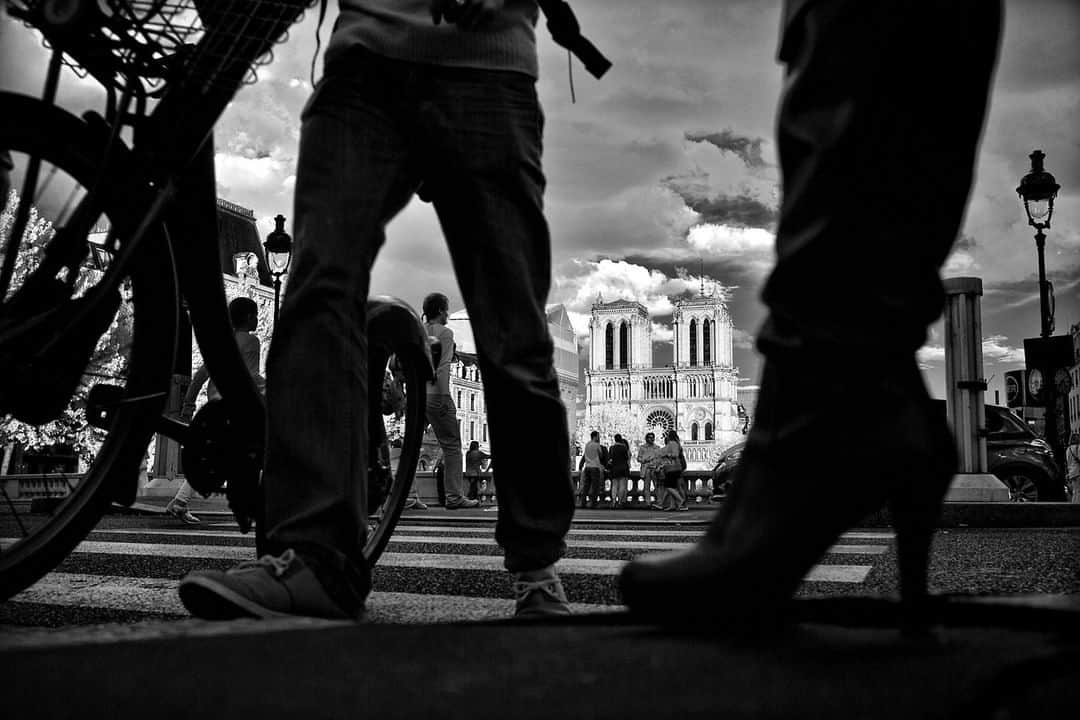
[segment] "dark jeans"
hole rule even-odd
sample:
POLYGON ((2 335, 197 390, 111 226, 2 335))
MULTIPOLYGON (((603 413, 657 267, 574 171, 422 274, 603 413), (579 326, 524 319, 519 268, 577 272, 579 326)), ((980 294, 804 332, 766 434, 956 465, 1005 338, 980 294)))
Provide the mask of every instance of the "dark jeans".
POLYGON ((784 191, 776 241, 777 261, 762 295, 771 313, 758 337, 759 349, 772 360, 792 355, 872 365, 883 356, 910 357, 924 343, 927 325, 938 318, 945 304, 940 270, 957 236, 969 194, 1000 36, 1001 8, 997 0, 877 0, 825 0, 806 2, 789 1, 779 57, 788 66, 776 130, 784 191))
POLYGON ((580 476, 580 493, 581 503, 583 508, 587 502, 598 503, 603 495, 604 489, 604 472, 602 468, 590 467, 586 467, 582 469, 580 476))
POLYGON ((553 346, 544 309, 550 283, 550 238, 541 206, 545 180, 541 167, 542 114, 532 78, 516 73, 416 65, 357 52, 328 67, 303 112, 295 194, 293 263, 268 361, 268 450, 264 477, 269 547, 273 550, 299 545, 346 570, 357 567, 367 525, 364 492, 367 461, 367 338, 362 324, 372 265, 384 239, 384 225, 406 205, 422 180, 440 220, 473 329, 487 403, 493 452, 501 459, 496 540, 505 550, 505 566, 512 571, 538 569, 561 558, 573 513, 567 422, 553 367, 553 346))

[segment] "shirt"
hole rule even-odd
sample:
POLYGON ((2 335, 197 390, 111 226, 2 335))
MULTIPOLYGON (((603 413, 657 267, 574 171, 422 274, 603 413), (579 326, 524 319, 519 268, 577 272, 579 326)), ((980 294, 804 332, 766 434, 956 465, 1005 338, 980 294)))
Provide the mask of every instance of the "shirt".
POLYGON ((583 455, 582 466, 600 469, 603 469, 603 465, 602 454, 603 454, 602 445, 597 441, 590 441, 585 446, 583 455))
POLYGON ((325 60, 328 65, 357 45, 385 57, 424 64, 522 72, 536 79, 538 72, 535 27, 539 12, 536 0, 506 0, 504 8, 485 27, 474 30, 463 30, 444 19, 438 26, 433 23, 430 12, 430 0, 339 0, 340 13, 329 42, 325 60))
POLYGON ((466 452, 465 460, 466 466, 465 475, 479 475, 481 472, 481 467, 482 461, 491 457, 481 450, 470 450, 466 452))
POLYGON ((455 347, 453 330, 440 323, 424 323, 429 336, 429 340, 432 345, 438 341, 441 345, 441 355, 435 370, 435 381, 427 383, 427 393, 430 394, 450 396, 450 365, 453 359, 455 347))

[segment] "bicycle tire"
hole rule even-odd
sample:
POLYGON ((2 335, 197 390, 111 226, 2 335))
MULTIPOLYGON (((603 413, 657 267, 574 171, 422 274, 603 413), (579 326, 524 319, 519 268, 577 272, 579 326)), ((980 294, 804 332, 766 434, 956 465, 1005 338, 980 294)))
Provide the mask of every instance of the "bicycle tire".
POLYGON ((398 329, 418 322, 413 313, 400 305, 382 304, 380 321, 369 325, 369 499, 374 475, 379 472, 379 458, 386 449, 387 439, 382 411, 377 392, 391 356, 397 359, 405 395, 401 448, 389 487, 385 492, 385 500, 376 507, 369 508, 369 527, 362 553, 369 566, 373 567, 386 548, 403 511, 413 485, 426 423, 426 384, 431 375, 430 363, 407 332, 385 331, 391 324, 398 329))
MULTIPOLYGON (((165 403, 171 383, 173 355, 178 317, 178 289, 170 246, 161 224, 148 233, 129 266, 132 303, 130 353, 124 387, 124 397, 146 399, 117 405, 99 449, 83 477, 33 531, 11 544, 0 544, 0 602, 31 585, 55 567, 82 541, 104 514, 114 498, 130 490, 165 403)), ((103 213, 122 234, 134 228, 140 218, 132 216, 132 189, 124 183, 126 156, 115 162, 108 177, 99 178, 103 145, 100 135, 81 119, 38 99, 0 91, 0 148, 38 156, 86 188, 97 179, 100 183, 103 213)), ((13 506, 5 491, 0 503, 14 514, 13 506)), ((12 527, 5 520, 0 538, 12 527)), ((32 511, 12 522, 32 519, 32 511)))

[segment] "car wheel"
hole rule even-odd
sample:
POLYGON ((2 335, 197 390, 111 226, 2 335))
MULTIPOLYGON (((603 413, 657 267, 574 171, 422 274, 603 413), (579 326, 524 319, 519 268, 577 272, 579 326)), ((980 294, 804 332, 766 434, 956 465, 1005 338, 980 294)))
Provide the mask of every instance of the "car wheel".
POLYGON ((997 475, 1006 486, 1010 494, 1010 502, 1036 502, 1041 500, 1040 482, 1041 478, 1036 473, 1024 468, 1006 468, 997 475))

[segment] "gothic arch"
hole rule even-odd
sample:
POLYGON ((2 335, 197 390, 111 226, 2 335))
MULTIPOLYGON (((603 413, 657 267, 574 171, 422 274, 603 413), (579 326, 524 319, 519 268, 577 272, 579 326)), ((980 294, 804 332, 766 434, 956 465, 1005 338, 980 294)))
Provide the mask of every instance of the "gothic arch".
POLYGON ((703 364, 706 366, 710 365, 712 361, 711 350, 711 340, 712 334, 710 330, 712 322, 706 319, 703 323, 703 364))
POLYGON ((619 332, 619 367, 623 369, 628 368, 629 344, 629 327, 625 320, 620 323, 619 332))
POLYGON ((697 366, 697 323, 696 319, 691 319, 689 326, 689 366, 697 366))
POLYGON ((608 322, 605 327, 605 369, 614 369, 614 329, 612 323, 608 322))
POLYGON ((698 441, 698 434, 699 428, 698 423, 695 422, 691 424, 691 441, 698 441))

